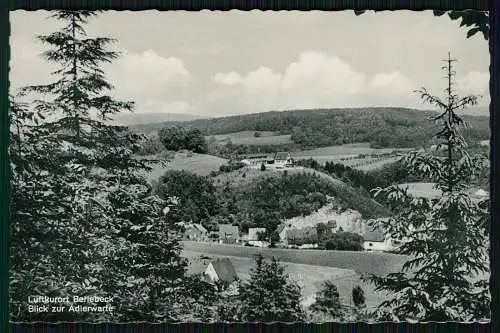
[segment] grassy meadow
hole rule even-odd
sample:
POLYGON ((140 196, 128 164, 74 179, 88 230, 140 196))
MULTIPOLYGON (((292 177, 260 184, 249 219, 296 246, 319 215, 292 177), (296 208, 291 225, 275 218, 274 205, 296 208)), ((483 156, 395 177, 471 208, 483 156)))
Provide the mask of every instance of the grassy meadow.
POLYGON ((212 171, 217 171, 221 165, 226 164, 227 160, 222 158, 206 154, 186 153, 175 153, 175 157, 168 161, 167 160, 165 165, 156 165, 153 169, 147 176, 149 181, 158 180, 167 170, 185 170, 200 175, 207 175, 212 171))
POLYGON ((350 304, 352 288, 357 285, 361 286, 365 292, 367 306, 372 308, 385 298, 383 294, 374 290, 374 286, 361 280, 361 274, 366 273, 384 273, 397 271, 404 261, 404 257, 380 253, 361 253, 345 251, 290 250, 245 247, 211 243, 184 242, 184 250, 182 255, 190 261, 188 272, 192 274, 203 273, 210 261, 219 258, 230 258, 240 279, 245 280, 249 278, 250 269, 254 266, 254 255, 260 253, 267 258, 274 256, 280 260, 285 266, 290 278, 298 282, 302 289, 303 305, 310 305, 314 300, 314 296, 325 280, 332 280, 337 285, 343 304, 350 304))
MULTIPOLYGON (((365 292, 366 302, 367 306, 371 308, 375 307, 379 302, 383 300, 383 293, 375 292, 373 285, 362 281, 360 275, 352 270, 330 267, 282 262, 285 266, 290 278, 298 283, 302 289, 302 301, 303 305, 308 306, 313 303, 316 292, 320 289, 322 283, 327 280, 333 280, 338 288, 341 299, 344 304, 350 304, 352 288, 357 285, 361 286, 365 292)), ((254 264, 254 259, 246 257, 227 256, 207 254, 198 252, 183 251, 183 256, 189 260, 190 264, 188 269, 188 273, 193 274, 205 272, 204 271, 211 260, 219 258, 229 258, 233 264, 239 279, 246 281, 249 277, 250 271, 254 264), (207 257, 211 259, 203 259, 207 257)))
POLYGON ((263 145, 286 144, 290 144, 294 142, 291 139, 291 135, 278 135, 273 132, 265 131, 258 131, 260 136, 256 137, 255 135, 256 131, 243 131, 239 132, 224 134, 209 136, 205 136, 206 140, 210 140, 210 138, 214 138, 216 144, 224 145, 230 141, 235 145, 263 145))

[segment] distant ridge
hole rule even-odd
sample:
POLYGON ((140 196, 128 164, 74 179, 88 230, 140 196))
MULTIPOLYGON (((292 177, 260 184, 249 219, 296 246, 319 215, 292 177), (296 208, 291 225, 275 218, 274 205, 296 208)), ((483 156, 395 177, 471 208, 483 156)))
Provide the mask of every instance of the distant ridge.
POLYGON ((482 117, 489 117, 489 106, 478 106, 474 107, 470 107, 463 111, 460 111, 459 114, 482 117))
MULTIPOLYGON (((436 114, 436 110, 423 110, 398 107, 360 107, 358 108, 307 109, 280 111, 271 111, 259 113, 245 114, 241 114, 229 116, 206 118, 201 118, 188 120, 178 120, 171 118, 165 121, 156 121, 148 123, 139 123, 129 126, 135 131, 148 134, 157 131, 169 124, 174 124, 177 122, 184 121, 183 125, 200 129, 206 135, 223 134, 242 131, 278 131, 282 134, 289 134, 294 126, 304 123, 316 122, 318 124, 324 124, 336 117, 356 119, 362 122, 374 118, 381 118, 389 120, 393 118, 409 118, 414 125, 428 123, 428 118, 436 114)), ((462 113, 468 117, 473 117, 482 122, 486 121, 489 114, 486 107, 475 107, 462 113)))
POLYGON ((113 123, 125 126, 129 126, 142 125, 162 123, 169 122, 182 122, 209 118, 208 116, 204 116, 191 114, 177 113, 149 113, 132 112, 128 113, 123 113, 115 116, 113 123))

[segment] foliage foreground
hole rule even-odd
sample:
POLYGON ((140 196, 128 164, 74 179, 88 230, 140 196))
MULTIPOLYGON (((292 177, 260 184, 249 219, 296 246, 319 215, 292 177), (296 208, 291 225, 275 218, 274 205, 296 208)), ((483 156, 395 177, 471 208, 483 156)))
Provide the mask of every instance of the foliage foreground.
POLYGON ((461 130, 465 124, 455 111, 477 103, 477 96, 458 97, 453 90, 454 81, 453 60, 448 56, 445 68, 448 82, 445 101, 430 94, 424 89, 419 90, 423 99, 443 110, 434 120, 442 124, 442 129, 436 136, 441 141, 434 152, 412 152, 402 161, 412 173, 432 180, 443 194, 437 199, 416 198, 409 195, 406 190, 395 186, 377 189, 377 194, 383 194, 388 198, 397 214, 386 222, 380 221, 373 224, 384 230, 394 239, 403 241, 397 252, 413 258, 404 264, 401 272, 381 277, 372 275, 365 278, 377 285, 377 289, 388 292, 388 298, 379 307, 374 315, 379 320, 444 321, 472 321, 488 319, 490 298, 487 279, 488 269, 488 200, 478 201, 473 200, 467 191, 469 185, 487 161, 485 156, 469 156, 466 144, 461 134, 461 130))
MULTIPOLYGON (((37 38, 50 48, 42 56, 58 66, 52 83, 27 87, 11 99, 11 145, 9 149, 12 171, 12 251, 10 279, 11 321, 87 321, 148 322, 213 321, 307 321, 309 317, 301 302, 301 289, 288 275, 285 268, 274 258, 269 262, 258 256, 248 281, 235 281, 237 292, 222 283, 209 283, 202 275, 187 275, 188 262, 181 256, 181 221, 190 220, 201 222, 209 220, 219 208, 227 219, 237 216, 238 193, 225 190, 226 205, 218 207, 212 195, 216 190, 204 177, 202 182, 183 172, 167 172, 154 190, 142 174, 150 169, 150 161, 135 158, 143 139, 126 127, 110 125, 109 121, 116 113, 133 110, 134 103, 115 100, 109 94, 113 87, 105 78, 101 65, 114 61, 120 54, 106 49, 113 39, 87 36, 84 27, 98 13, 89 11, 57 11, 51 16, 64 24, 60 30, 37 38), (32 300, 34 296, 51 297, 58 311, 33 311, 34 306, 45 305, 32 300), (73 296, 90 298, 84 305, 74 300, 73 296), (68 310, 79 305, 90 307, 88 311, 68 310)), ((413 173, 434 181, 443 194, 438 200, 414 198, 398 187, 379 189, 392 203, 397 216, 379 224, 395 239, 403 240, 399 252, 412 258, 400 272, 382 277, 372 275, 365 277, 390 295, 373 316, 380 320, 454 321, 477 320, 489 317, 488 284, 482 275, 487 273, 487 239, 488 203, 473 201, 465 190, 485 158, 469 156, 459 127, 464 123, 454 110, 476 103, 476 97, 457 98, 452 89, 452 60, 448 59, 448 76, 447 101, 442 101, 422 90, 422 98, 444 110, 436 119, 443 127, 436 137, 442 141, 435 154, 412 152, 404 161, 413 173)), ((343 194, 317 177, 286 175, 281 178, 255 182, 240 197, 252 197, 256 205, 248 208, 247 227, 263 225, 273 232, 282 219, 314 211, 325 203, 326 193, 343 194), (282 196, 270 195, 280 189, 282 196)), ((338 302, 338 291, 333 282, 325 282, 310 310, 335 320, 347 315, 338 302)), ((179 146, 201 152, 207 151, 200 130, 188 133, 173 128, 160 134, 163 144, 168 147, 179 146)), ((362 289, 354 289, 352 297, 355 303, 354 318, 361 320, 367 318, 362 289)))

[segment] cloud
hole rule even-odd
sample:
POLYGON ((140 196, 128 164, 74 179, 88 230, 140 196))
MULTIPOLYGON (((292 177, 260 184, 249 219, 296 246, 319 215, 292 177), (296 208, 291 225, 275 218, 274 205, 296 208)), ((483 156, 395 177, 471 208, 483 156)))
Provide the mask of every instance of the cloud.
POLYGON ((472 94, 479 94, 485 96, 489 96, 489 82, 490 76, 488 72, 471 71, 467 74, 461 78, 457 79, 457 89, 458 89, 465 93, 472 94))
POLYGON ((149 101, 143 105, 143 111, 154 112, 160 110, 165 113, 184 113, 192 110, 194 106, 185 101, 178 101, 170 103, 149 101))
MULTIPOLYGON (((297 60, 289 64, 282 73, 278 73, 266 67, 261 67, 244 75, 235 72, 223 73, 217 73, 214 77, 214 82, 221 87, 230 87, 231 92, 228 91, 228 96, 234 97, 235 89, 239 89, 239 103, 258 107, 262 110, 275 109, 328 107, 358 106, 362 100, 376 99, 389 105, 400 102, 410 96, 411 91, 415 89, 414 83, 403 74, 397 71, 385 73, 380 73, 370 76, 355 69, 347 62, 338 57, 318 52, 303 52, 297 60)), ((219 90, 218 99, 223 95, 219 90)))
POLYGON ((241 83, 242 79, 241 75, 235 72, 231 72, 227 73, 217 73, 214 77, 214 81, 217 83, 228 86, 232 86, 238 83, 241 83))
POLYGON ((384 93, 388 95, 399 95, 408 94, 415 90, 416 86, 414 82, 408 78, 398 71, 393 71, 389 73, 380 73, 375 75, 372 79, 369 84, 370 88, 371 88, 379 94, 384 93))
POLYGON ((365 80, 365 75, 356 71, 346 62, 334 56, 329 56, 323 53, 313 52, 306 52, 301 54, 298 61, 290 64, 286 69, 283 81, 283 89, 291 91, 298 90, 309 87, 308 93, 315 91, 323 94, 338 93, 355 94, 362 88, 365 80), (318 89, 310 86, 312 85, 321 89, 318 89))
MULTIPOLYGON (((192 74, 187 70, 182 59, 174 57, 164 57, 152 50, 148 50, 141 53, 134 53, 124 52, 122 56, 111 63, 103 66, 108 80, 116 87, 110 94, 123 100, 136 101, 136 112, 183 112, 194 108, 187 101, 187 89, 194 81, 192 74)), ((55 67, 39 57, 40 53, 44 51, 44 47, 41 43, 21 38, 11 38, 11 45, 12 54, 10 80, 13 89, 30 84, 41 84, 50 82, 55 79, 49 76, 50 72, 54 71, 55 67)))
POLYGON ((9 78, 12 90, 28 85, 41 84, 47 83, 53 80, 49 75, 56 67, 52 64, 48 63, 39 56, 44 50, 43 45, 35 40, 18 37, 17 38, 11 37, 10 43, 11 53, 9 78))
POLYGON ((106 73, 116 89, 114 93, 121 98, 135 100, 137 105, 137 111, 141 112, 146 109, 155 112, 161 112, 166 106, 171 105, 176 102, 180 93, 185 92, 186 88, 194 81, 193 77, 184 65, 183 60, 175 57, 164 57, 151 50, 147 50, 139 54, 135 53, 126 53, 106 68, 106 73))

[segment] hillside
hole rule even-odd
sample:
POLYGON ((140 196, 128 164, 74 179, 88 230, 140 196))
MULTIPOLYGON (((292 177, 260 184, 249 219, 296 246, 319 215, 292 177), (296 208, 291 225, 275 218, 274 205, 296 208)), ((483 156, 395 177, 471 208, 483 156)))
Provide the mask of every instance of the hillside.
POLYGON ((202 116, 190 114, 178 113, 151 113, 133 112, 128 113, 120 113, 115 115, 112 122, 120 125, 127 126, 133 126, 145 124, 149 124, 171 122, 180 122, 191 121, 197 119, 208 118, 202 116))
MULTIPOLYGON (((151 172, 147 174, 148 181, 156 181, 169 170, 185 170, 200 175, 206 176, 212 171, 217 171, 221 165, 226 164, 228 160, 211 155, 191 153, 187 153, 177 152, 173 158, 166 162, 166 165, 156 165, 151 172)), ((147 158, 155 158, 155 156, 150 156, 147 158)))
POLYGON ((213 141, 213 144, 223 145, 229 143, 236 145, 265 145, 286 144, 293 143, 289 135, 278 135, 274 132, 266 132, 244 131, 233 133, 223 134, 207 136, 205 138, 210 141, 213 141), (257 133, 258 137, 254 134, 257 133))
MULTIPOLYGON (((228 134, 249 131, 273 132, 277 135, 290 135, 290 139, 303 147, 318 147, 358 142, 368 142, 375 148, 393 147, 398 148, 419 146, 426 143, 437 131, 436 125, 429 121, 430 117, 438 115, 435 111, 428 111, 400 108, 353 108, 351 109, 321 109, 282 111, 273 111, 261 113, 206 119, 199 119, 181 123, 173 122, 168 122, 131 126, 133 130, 147 134, 173 124, 199 129, 205 136, 228 134)), ((489 139, 489 117, 477 117, 465 115, 464 120, 470 124, 470 128, 466 131, 465 136, 475 141, 489 139)))
MULTIPOLYGON (((359 212, 364 219, 370 218, 385 217, 391 214, 389 210, 371 198, 367 196, 361 191, 352 187, 344 182, 325 173, 308 168, 297 167, 286 170, 288 176, 306 174, 324 181, 325 187, 324 192, 329 196, 335 197, 344 209, 351 209, 359 212)), ((271 181, 283 177, 284 171, 270 169, 263 171, 245 168, 235 171, 218 175, 214 180, 216 186, 221 187, 227 186, 237 190, 242 193, 248 193, 248 189, 260 183, 271 183, 271 181)))
POLYGON ((334 204, 329 203, 311 214, 306 216, 299 216, 285 220, 283 224, 290 228, 301 229, 307 227, 315 227, 321 223, 326 223, 330 221, 335 221, 337 228, 341 227, 343 231, 355 233, 363 235, 366 230, 366 224, 363 222, 361 214, 357 211, 350 209, 342 211, 338 211, 334 204))

